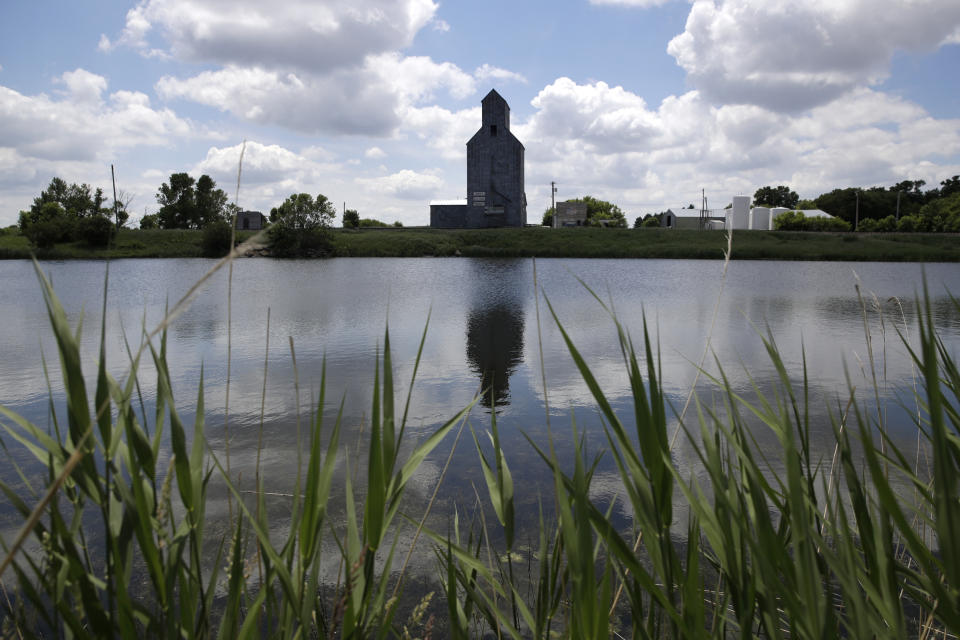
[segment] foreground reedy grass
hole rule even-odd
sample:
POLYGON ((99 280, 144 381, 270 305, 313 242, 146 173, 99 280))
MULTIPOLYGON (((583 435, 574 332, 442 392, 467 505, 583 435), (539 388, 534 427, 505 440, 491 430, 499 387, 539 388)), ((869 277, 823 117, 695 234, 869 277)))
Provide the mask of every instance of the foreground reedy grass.
POLYGON ((466 527, 455 512, 448 532, 428 530, 425 514, 400 514, 405 487, 426 457, 467 418, 466 406, 401 459, 412 383, 402 413, 397 410, 388 331, 375 370, 362 483, 349 468, 341 486, 334 481, 337 460, 351 461, 340 449, 342 403, 332 422, 324 416, 324 379, 304 439, 304 473, 291 499, 290 526, 279 540, 271 538, 260 475, 251 505, 206 439, 201 378, 192 430, 178 418, 166 356, 164 329, 143 341, 157 372, 157 406, 150 416, 137 396, 139 353, 132 354, 128 379, 117 382, 105 371, 103 350, 92 397, 81 374, 78 340, 46 279, 40 276, 66 384, 66 424, 54 418, 51 434, 0 406, 3 430, 45 469, 44 487, 34 487, 18 468, 25 493, 3 481, 0 490, 23 517, 32 548, 8 547, 3 568, 14 572, 16 586, 1 600, 6 636, 135 637, 412 637, 415 628, 438 637, 572 637, 934 637, 960 628, 960 369, 934 329, 928 294, 919 302, 919 336, 901 335, 920 374, 916 428, 932 460, 929 474, 895 446, 878 414, 860 405, 851 383, 845 411, 833 417, 837 465, 813 458, 807 372, 787 372, 772 337, 759 336, 778 375, 773 392, 743 395, 720 373, 712 378, 724 401, 720 407, 695 404, 697 418, 678 425, 702 467, 699 479, 686 476, 674 459, 656 351, 645 328, 639 350, 611 312, 634 405, 630 418, 619 417, 551 306, 547 307, 597 405, 607 451, 587 457, 582 428, 573 422, 573 465, 560 464, 552 442, 531 442, 555 488, 541 512, 536 551, 524 572, 514 567, 515 493, 507 453, 501 446, 494 411, 488 441, 473 436, 495 523, 484 519, 484 504, 466 527), (398 528, 413 526, 435 545, 444 615, 423 621, 431 595, 409 610, 400 605, 404 567, 397 567, 398 528), (623 531, 591 497, 591 484, 601 456, 611 456, 622 483, 633 530, 623 531), (226 485, 238 508, 229 539, 214 540, 214 558, 205 557, 207 488, 214 477, 226 485), (335 493, 345 500, 345 522, 329 523, 327 503, 335 493), (755 440, 758 427, 777 436, 779 452, 761 451, 755 440), (335 576, 322 572, 321 556, 332 548, 340 568, 335 576))

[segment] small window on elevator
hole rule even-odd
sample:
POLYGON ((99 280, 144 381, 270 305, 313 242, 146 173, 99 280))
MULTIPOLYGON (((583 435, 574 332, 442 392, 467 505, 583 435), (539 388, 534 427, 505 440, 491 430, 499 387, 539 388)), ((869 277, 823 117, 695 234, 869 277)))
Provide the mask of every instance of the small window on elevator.
POLYGON ((496 137, 497 135, 497 125, 490 125, 490 133, 492 137, 496 137))

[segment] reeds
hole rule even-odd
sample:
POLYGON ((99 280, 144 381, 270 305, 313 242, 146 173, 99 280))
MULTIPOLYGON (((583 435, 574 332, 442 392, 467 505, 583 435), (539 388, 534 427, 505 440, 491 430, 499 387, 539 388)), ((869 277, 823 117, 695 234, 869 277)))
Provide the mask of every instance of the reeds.
POLYGON ((573 462, 561 464, 551 442, 531 442, 554 489, 541 505, 534 547, 527 557, 515 554, 517 489, 492 411, 489 437, 472 436, 486 490, 472 509, 452 513, 446 532, 428 529, 426 514, 401 513, 406 486, 428 455, 467 419, 471 404, 419 443, 404 446, 412 381, 402 413, 397 410, 389 330, 377 361, 364 445, 365 464, 357 467, 341 449, 343 400, 332 419, 325 411, 325 368, 304 439, 303 475, 290 499, 290 524, 281 537, 271 533, 260 475, 253 492, 242 492, 206 439, 201 376, 192 428, 178 418, 167 361, 165 330, 143 342, 158 374, 154 415, 136 413, 139 355, 132 355, 128 379, 117 382, 105 371, 103 351, 92 395, 81 374, 78 340, 46 279, 40 275, 66 388, 66 424, 55 419, 52 435, 0 406, 6 438, 27 449, 44 471, 44 486, 34 486, 18 468, 21 488, 0 481, 6 500, 24 516, 24 535, 7 551, 3 567, 13 573, 8 598, 0 599, 5 637, 413 637, 414 629, 428 637, 594 638, 607 637, 945 637, 960 629, 960 371, 953 355, 936 334, 928 292, 918 301, 918 336, 899 335, 918 370, 916 429, 931 458, 930 474, 920 469, 913 452, 901 451, 886 431, 882 412, 866 408, 850 383, 839 410, 830 413, 837 462, 815 458, 807 371, 788 371, 771 336, 758 335, 777 374, 772 390, 738 390, 727 380, 720 362, 709 377, 723 401, 713 404, 693 403, 696 415, 677 424, 699 470, 694 476, 676 462, 669 432, 675 418, 662 389, 657 350, 646 326, 637 345, 611 312, 632 397, 632 415, 620 417, 548 301, 546 306, 596 404, 606 447, 588 456, 581 427, 571 420, 573 462), (402 527, 414 527, 433 543, 438 567, 435 594, 413 593, 414 606, 401 605, 406 563, 396 562, 402 527), (238 507, 226 539, 208 540, 205 511, 212 479, 224 484, 238 507), (602 457, 611 458, 626 497, 622 504, 601 507, 590 490, 602 457), (344 521, 331 522, 326 507, 336 495, 346 504, 344 521), (763 430, 776 437, 777 451, 763 450, 756 444, 763 430), (628 512, 631 529, 618 527, 612 514, 616 505, 628 512), (324 572, 324 555, 333 554, 336 576, 324 572))

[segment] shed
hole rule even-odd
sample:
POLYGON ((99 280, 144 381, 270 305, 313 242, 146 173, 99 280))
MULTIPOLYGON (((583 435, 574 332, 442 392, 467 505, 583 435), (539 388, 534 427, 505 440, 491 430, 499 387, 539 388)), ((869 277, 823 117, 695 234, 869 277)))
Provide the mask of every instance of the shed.
POLYGON ((238 230, 261 230, 267 226, 267 219, 262 212, 256 211, 243 211, 236 214, 236 224, 235 228, 238 230))
POLYGON ((585 226, 587 223, 587 206, 586 202, 568 201, 556 203, 556 206, 554 227, 562 227, 585 226))

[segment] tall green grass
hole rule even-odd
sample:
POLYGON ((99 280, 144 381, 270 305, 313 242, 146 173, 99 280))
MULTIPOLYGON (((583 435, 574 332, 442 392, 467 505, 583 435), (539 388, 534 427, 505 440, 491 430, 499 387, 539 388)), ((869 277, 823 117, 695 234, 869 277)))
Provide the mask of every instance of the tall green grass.
POLYGON ((935 331, 929 294, 918 302, 918 336, 900 335, 918 371, 918 448, 930 452, 930 472, 918 466, 916 452, 900 450, 887 432, 882 413, 861 403, 851 381, 842 409, 831 414, 836 460, 815 458, 810 390, 805 371, 788 371, 771 336, 758 336, 777 375, 772 390, 737 391, 720 366, 710 378, 723 402, 693 405, 695 417, 680 419, 679 429, 702 472, 692 476, 677 462, 668 430, 675 418, 663 392, 657 351, 646 327, 637 344, 611 312, 633 404, 629 416, 620 416, 548 301, 547 308, 595 402, 606 450, 588 456, 583 427, 571 419, 573 462, 561 464, 552 441, 531 443, 554 490, 541 504, 533 553, 517 554, 517 492, 493 411, 488 434, 472 433, 483 481, 474 508, 452 513, 447 531, 430 530, 426 513, 403 513, 405 488, 428 455, 465 424, 471 404, 417 444, 406 445, 412 383, 400 411, 387 330, 377 362, 364 444, 365 464, 357 466, 341 448, 343 403, 333 418, 325 414, 325 369, 313 413, 302 432, 304 457, 284 534, 271 533, 259 472, 252 493, 242 492, 206 437, 202 375, 193 426, 178 417, 162 328, 132 355, 127 379, 115 380, 106 372, 103 347, 92 393, 82 375, 78 339, 47 280, 38 272, 56 342, 66 393, 66 416, 54 415, 52 434, 1 406, 4 439, 26 449, 45 472, 41 484, 17 467, 19 483, 0 482, 3 494, 25 519, 20 537, 4 543, 3 635, 9 637, 426 637, 592 638, 613 637, 944 637, 960 627, 960 368, 935 331), (436 589, 407 596, 398 531, 407 526, 434 546, 437 563, 436 589), (236 506, 227 537, 209 540, 205 509, 212 480, 225 484, 236 506), (591 490, 603 457, 612 459, 626 499, 603 507, 591 490), (148 417, 137 395, 140 358, 149 357, 156 370, 156 409, 148 417), (326 508, 335 495, 346 505, 344 521, 332 522, 326 508), (778 451, 762 450, 760 429, 776 437, 778 451), (627 512, 632 526, 624 531, 612 511, 619 506, 627 512), (323 572, 325 554, 333 554, 336 576, 323 572), (340 483, 334 469, 340 461, 349 466, 340 483))

